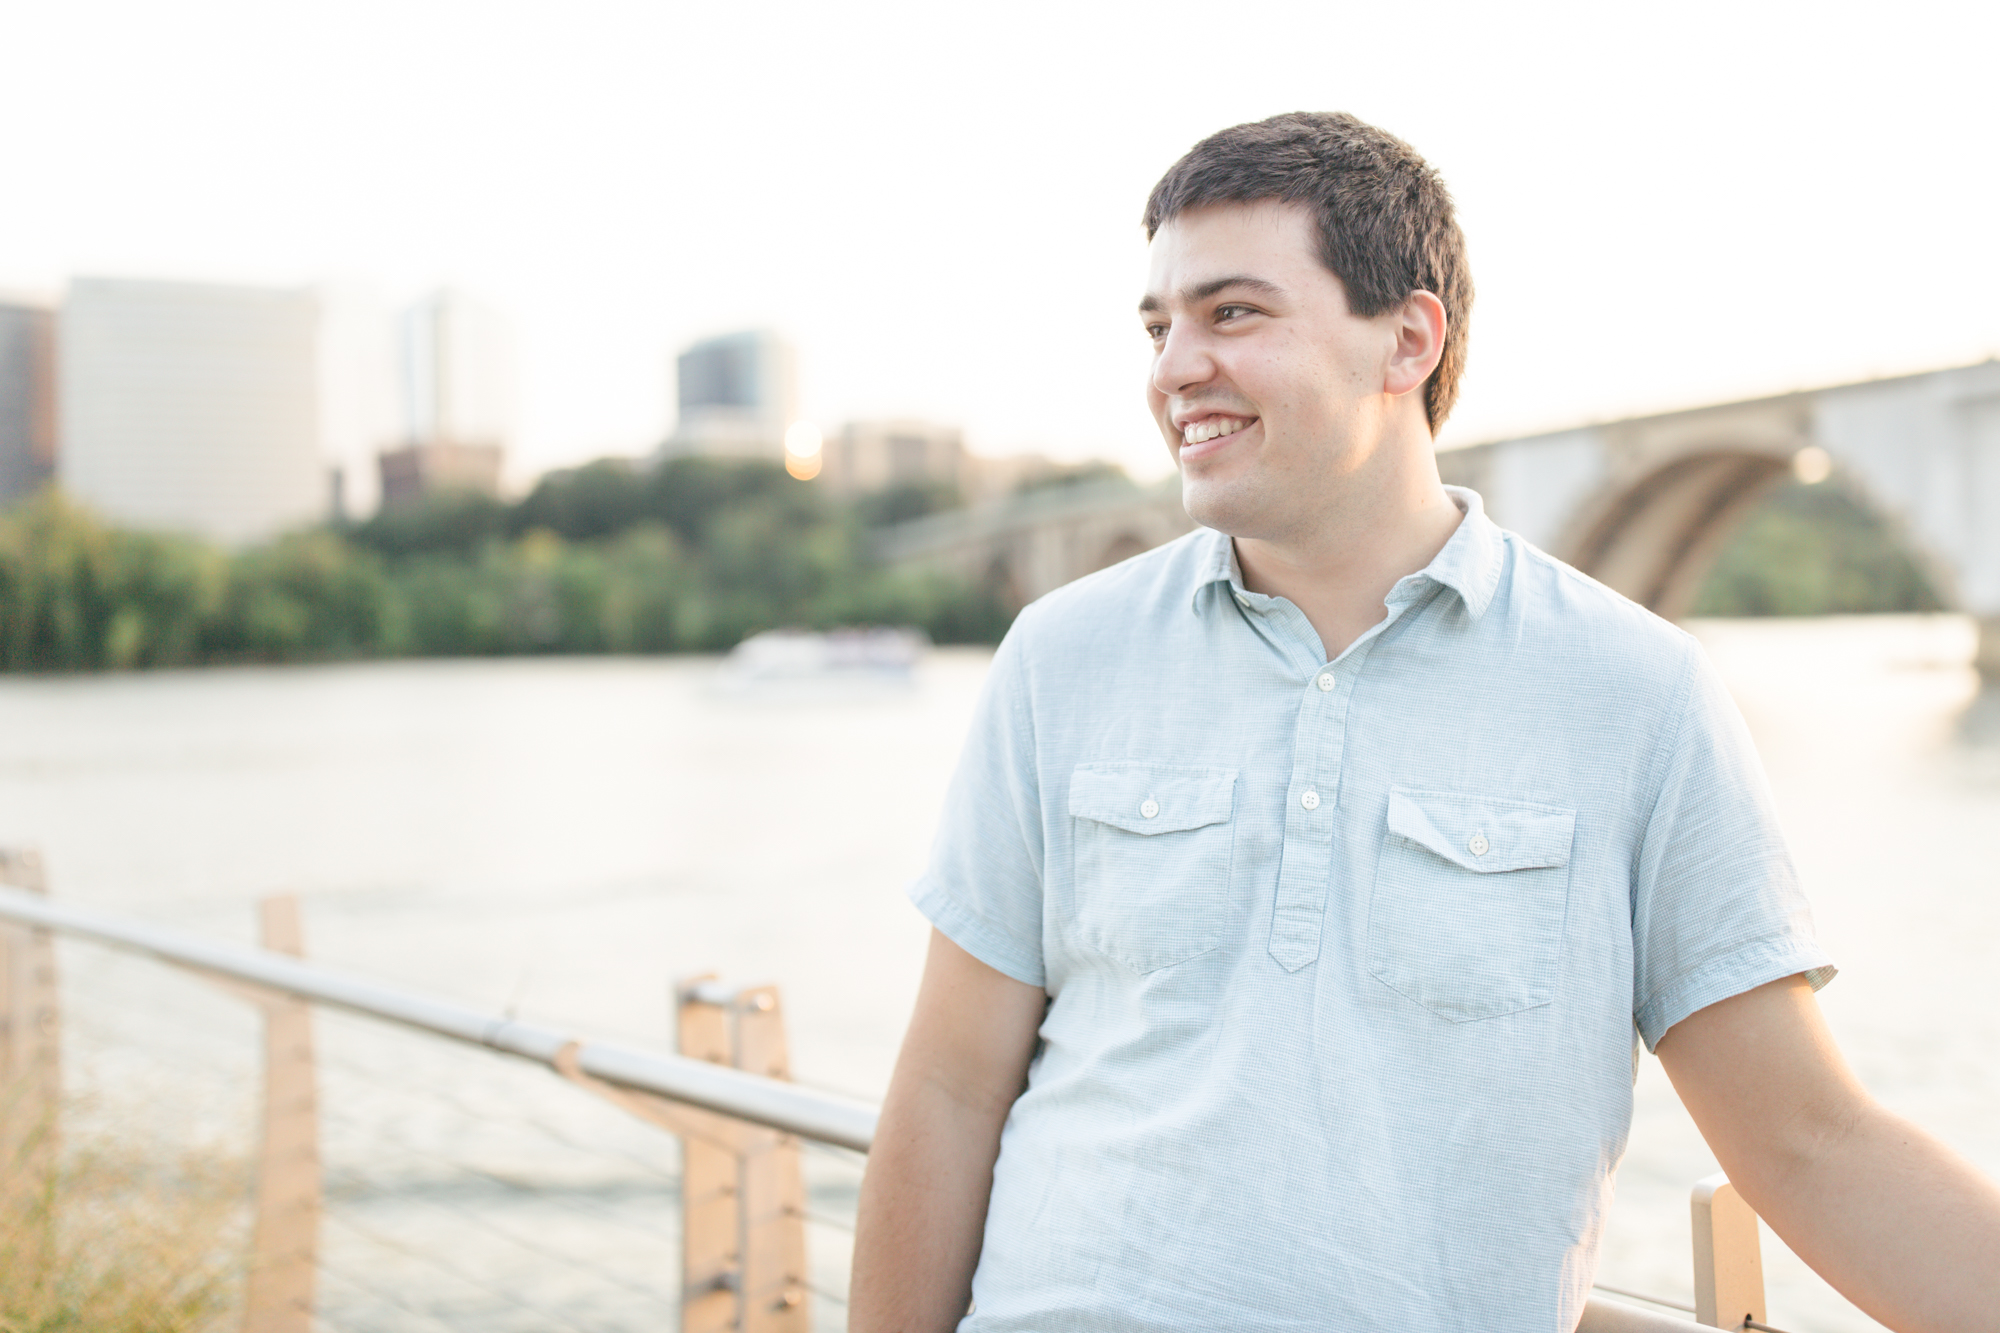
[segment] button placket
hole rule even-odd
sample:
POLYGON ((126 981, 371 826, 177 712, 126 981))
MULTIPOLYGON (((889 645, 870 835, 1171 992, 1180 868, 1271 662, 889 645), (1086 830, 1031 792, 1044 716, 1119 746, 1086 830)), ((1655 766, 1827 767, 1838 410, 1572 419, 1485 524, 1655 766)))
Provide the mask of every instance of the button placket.
MULTIPOLYGON (((1274 959, 1288 971, 1296 972, 1319 958, 1324 913, 1330 888, 1333 842, 1349 692, 1338 691, 1339 674, 1327 663, 1304 678, 1294 740, 1294 765, 1286 813, 1283 850, 1268 948, 1274 959)), ((1346 658, 1357 671, 1371 645, 1358 643, 1346 658)))
POLYGON ((1282 857, 1268 950, 1286 971, 1296 972, 1319 958, 1324 914, 1331 889, 1332 857, 1348 708, 1354 693, 1354 685, 1375 645, 1423 596, 1389 597, 1385 616, 1333 660, 1309 667, 1296 650, 1301 639, 1321 644, 1302 613, 1294 611, 1299 629, 1289 640, 1304 683, 1294 738, 1294 765, 1287 797, 1282 857), (1334 677, 1334 689, 1319 684, 1326 676, 1334 677), (1347 690, 1337 688, 1342 675, 1350 682, 1347 690), (1308 807, 1303 797, 1312 792, 1316 802, 1308 807))

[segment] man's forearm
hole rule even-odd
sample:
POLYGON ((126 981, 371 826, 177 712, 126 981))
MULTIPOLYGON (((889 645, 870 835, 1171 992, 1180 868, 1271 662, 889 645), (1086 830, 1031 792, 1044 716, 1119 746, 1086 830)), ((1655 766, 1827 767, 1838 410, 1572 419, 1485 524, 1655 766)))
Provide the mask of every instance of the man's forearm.
POLYGON ((978 1260, 1001 1124, 1008 1107, 966 1106, 939 1084, 913 1077, 908 1087, 893 1087, 884 1107, 860 1195, 848 1326, 856 1333, 942 1333, 955 1327, 967 1310, 973 1272, 978 1260))
POLYGON ((1024 1084, 1048 996, 1041 988, 1017 981, 982 964, 935 929, 918 998, 881 1114, 861 1191, 849 1311, 852 1333, 942 1333, 953 1328, 966 1312, 974 1269, 977 1265, 1002 1127, 1024 1084))
POLYGON ((1668 1032, 1656 1047, 1663 1065, 1733 1184, 1774 1230, 1827 1281, 1876 1319, 1901 1333, 1955 1333, 1993 1329, 2000 1306, 2000 1191, 1936 1140, 1877 1105, 1842 1061, 1805 979, 1791 976, 1698 1010, 1668 1032))
POLYGON ((1871 1316, 1900 1333, 1941 1333, 1992 1329, 2000 1319, 2000 1193, 1942 1144, 1904 1120, 1871 1103, 1817 1152, 1763 1174, 1753 1170, 1737 1186, 1794 1251, 1871 1316))

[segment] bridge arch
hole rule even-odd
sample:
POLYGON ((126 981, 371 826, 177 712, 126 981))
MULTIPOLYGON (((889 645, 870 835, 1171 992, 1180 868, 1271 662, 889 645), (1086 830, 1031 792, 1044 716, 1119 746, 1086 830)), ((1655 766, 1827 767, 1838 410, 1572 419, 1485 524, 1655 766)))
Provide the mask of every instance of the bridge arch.
POLYGON ((1181 505, 1177 479, 1144 490, 1122 481, 1084 484, 1022 495, 971 509, 928 516, 877 532, 874 545, 877 558, 897 564, 920 564, 951 571, 984 587, 1012 610, 1071 580, 1108 567, 1171 540, 1195 526, 1181 505))
POLYGON ((1668 619, 1685 615, 1723 546, 1765 497, 1791 473, 1791 458, 1761 450, 1718 447, 1672 459, 1626 484, 1612 487, 1579 514, 1569 558, 1577 568, 1668 619))
POLYGON ((1884 523, 1942 598, 1980 622, 1979 666, 2000 676, 2000 381, 2000 359, 1947 370, 1689 409, 1439 451, 1444 478, 1481 491, 1495 520, 1666 617, 1684 615, 1728 538, 1806 448, 1819 450, 1837 471, 1841 488, 1884 523))

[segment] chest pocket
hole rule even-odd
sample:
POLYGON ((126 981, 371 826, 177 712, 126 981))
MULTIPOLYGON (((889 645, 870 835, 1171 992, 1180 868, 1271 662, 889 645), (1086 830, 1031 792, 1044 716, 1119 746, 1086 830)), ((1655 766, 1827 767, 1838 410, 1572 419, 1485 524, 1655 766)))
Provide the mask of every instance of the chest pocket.
POLYGON ((1466 1022, 1531 1009, 1553 1000, 1565 925, 1575 811, 1468 794, 1429 792, 1397 787, 1391 789, 1385 834, 1369 910, 1368 964, 1373 977, 1449 1021, 1466 1022))
POLYGON ((1107 762, 1079 765, 1072 774, 1068 807, 1074 823, 1073 926, 1079 941, 1141 973, 1150 973, 1215 949, 1230 924, 1235 770, 1132 763, 1107 762))

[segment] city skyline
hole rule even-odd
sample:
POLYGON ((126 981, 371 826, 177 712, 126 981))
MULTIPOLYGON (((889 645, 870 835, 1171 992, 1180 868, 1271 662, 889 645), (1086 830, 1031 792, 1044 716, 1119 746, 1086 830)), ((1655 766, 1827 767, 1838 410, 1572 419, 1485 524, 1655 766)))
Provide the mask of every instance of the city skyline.
POLYGON ((1222 125, 1300 106, 1344 106, 1411 140, 1456 190, 1479 283, 1469 377, 1447 444, 1979 359, 2000 347, 2000 260, 1979 234, 2000 200, 1985 161, 2000 125, 1978 65, 2000 22, 1991 13, 1917 6, 1886 29, 1862 9, 1698 6, 1663 14, 1553 6, 1366 14, 1270 4, 1233 12, 1226 27, 1192 5, 940 14, 892 4, 830 14, 801 6, 752 15, 603 3, 566 11, 443 3, 271 9, 217 0, 161 12, 125 3, 23 8, 9 20, 19 58, 0 107, 26 126, 16 170, 38 203, 0 218, 0 288, 51 291, 74 272, 281 285, 368 280, 396 305, 443 284, 480 290, 518 326, 522 377, 515 479, 605 454, 644 455, 672 430, 674 353, 721 330, 776 327, 798 345, 800 413, 822 424, 905 415, 963 424, 972 451, 1106 457, 1155 476, 1167 461, 1139 399, 1147 351, 1132 315, 1145 255, 1135 218, 1152 179, 1197 137, 1222 125))

